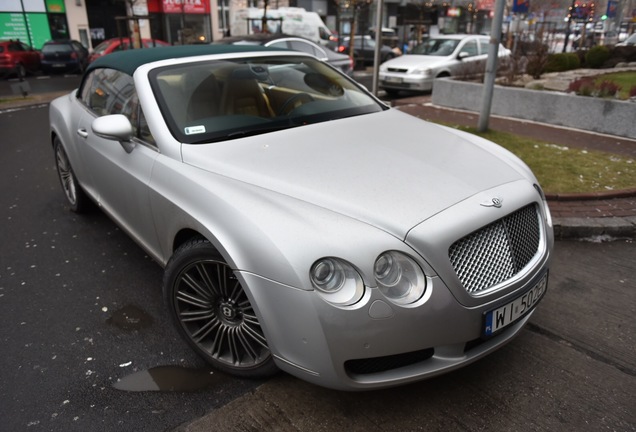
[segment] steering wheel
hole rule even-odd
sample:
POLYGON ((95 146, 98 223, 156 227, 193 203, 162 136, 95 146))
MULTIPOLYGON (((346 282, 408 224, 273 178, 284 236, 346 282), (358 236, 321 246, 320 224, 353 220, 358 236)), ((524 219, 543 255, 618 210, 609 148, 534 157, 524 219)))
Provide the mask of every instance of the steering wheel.
POLYGON ((297 93, 292 96, 285 101, 280 108, 277 113, 277 115, 284 115, 288 114, 295 109, 305 103, 315 101, 314 97, 307 93, 297 93))

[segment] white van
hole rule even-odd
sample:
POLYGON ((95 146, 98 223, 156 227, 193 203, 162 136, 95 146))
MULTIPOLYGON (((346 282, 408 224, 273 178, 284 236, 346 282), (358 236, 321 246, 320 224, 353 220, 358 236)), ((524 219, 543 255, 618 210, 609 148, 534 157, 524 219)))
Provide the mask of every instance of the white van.
MULTIPOLYGON (((327 45, 329 41, 336 39, 317 13, 307 11, 303 8, 291 8, 267 9, 267 32, 273 34, 280 33, 302 37, 322 45, 327 45)), ((231 18, 231 26, 230 28, 232 36, 241 36, 263 32, 262 25, 264 10, 255 8, 247 8, 236 10, 231 18)))

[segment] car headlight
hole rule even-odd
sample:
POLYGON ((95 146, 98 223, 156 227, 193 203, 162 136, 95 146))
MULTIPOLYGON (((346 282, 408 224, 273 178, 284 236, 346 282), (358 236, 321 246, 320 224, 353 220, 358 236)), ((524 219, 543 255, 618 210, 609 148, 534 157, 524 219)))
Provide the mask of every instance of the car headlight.
POLYGON ((413 72, 413 74, 417 75, 421 75, 423 77, 427 77, 431 75, 431 70, 429 69, 414 69, 413 72))
POLYGON ((386 298, 398 305, 406 305, 415 302, 421 298, 426 288, 426 279, 424 273, 416 262, 408 256, 400 252, 394 251, 387 251, 380 255, 376 260, 374 267, 374 275, 379 288, 386 298))
POLYGON ((310 270, 310 277, 312 285, 325 299, 331 303, 344 306, 353 304, 360 300, 364 292, 364 285, 361 277, 352 265, 345 261, 337 258, 327 257, 316 261, 312 266, 310 270))

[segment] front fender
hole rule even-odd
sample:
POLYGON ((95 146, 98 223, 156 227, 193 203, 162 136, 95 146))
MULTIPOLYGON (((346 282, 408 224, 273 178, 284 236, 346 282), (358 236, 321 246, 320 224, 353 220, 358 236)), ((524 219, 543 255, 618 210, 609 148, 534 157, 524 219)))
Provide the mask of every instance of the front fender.
POLYGON ((161 246, 161 263, 165 265, 173 251, 175 236, 184 229, 191 229, 205 236, 217 249, 234 269, 254 274, 287 285, 303 289, 312 289, 309 279, 309 269, 318 258, 329 256, 337 256, 350 262, 357 267, 367 286, 374 286, 373 265, 378 255, 387 250, 400 250, 413 254, 412 250, 397 238, 368 224, 290 197, 198 169, 167 158, 159 158, 154 168, 151 184, 152 188, 150 199, 161 246))

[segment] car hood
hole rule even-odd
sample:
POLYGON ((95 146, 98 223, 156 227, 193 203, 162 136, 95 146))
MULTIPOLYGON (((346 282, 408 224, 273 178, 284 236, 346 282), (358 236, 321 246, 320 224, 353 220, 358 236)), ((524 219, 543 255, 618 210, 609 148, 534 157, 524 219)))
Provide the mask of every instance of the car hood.
POLYGON ((403 239, 412 227, 451 206, 479 192, 523 178, 522 171, 463 134, 416 118, 392 109, 383 112, 300 127, 251 137, 204 145, 182 145, 183 162, 202 169, 322 207, 372 225, 403 239))
POLYGON ((387 67, 404 69, 421 68, 426 67, 433 68, 449 62, 452 57, 446 56, 411 55, 406 54, 387 61, 382 64, 383 67, 387 67))

